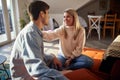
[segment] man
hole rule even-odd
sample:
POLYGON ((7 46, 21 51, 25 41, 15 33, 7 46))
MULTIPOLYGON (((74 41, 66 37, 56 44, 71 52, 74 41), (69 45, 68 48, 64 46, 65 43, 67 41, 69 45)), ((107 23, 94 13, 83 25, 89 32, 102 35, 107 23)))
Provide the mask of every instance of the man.
POLYGON ((49 5, 42 1, 35 1, 30 4, 28 9, 31 20, 31 22, 25 26, 25 28, 21 31, 17 37, 12 50, 10 62, 10 68, 12 80, 66 80, 68 79, 61 74, 61 73, 54 69, 50 69, 47 65, 49 65, 49 63, 54 62, 55 65, 61 65, 61 64, 58 59, 54 56, 52 56, 44 54, 43 43, 42 35, 41 30, 43 27, 44 26, 48 24, 49 14, 49 5))

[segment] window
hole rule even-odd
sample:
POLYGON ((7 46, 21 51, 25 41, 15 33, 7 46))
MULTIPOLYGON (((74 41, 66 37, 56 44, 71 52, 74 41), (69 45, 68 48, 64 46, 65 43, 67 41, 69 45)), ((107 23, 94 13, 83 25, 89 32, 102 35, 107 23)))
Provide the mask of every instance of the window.
POLYGON ((11 0, 0 0, 0 39, 1 37, 0 41, 0 45, 3 45, 7 43, 13 41, 11 40, 15 39, 15 36, 12 23, 11 9, 11 5, 10 7, 11 3, 10 5, 11 1, 10 3, 11 0))

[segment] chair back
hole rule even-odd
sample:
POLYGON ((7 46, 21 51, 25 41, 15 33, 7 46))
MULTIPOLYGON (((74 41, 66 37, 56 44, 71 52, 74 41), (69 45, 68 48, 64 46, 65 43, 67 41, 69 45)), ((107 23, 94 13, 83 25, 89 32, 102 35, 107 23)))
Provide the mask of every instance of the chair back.
POLYGON ((89 28, 94 28, 95 29, 100 28, 100 21, 102 17, 103 16, 100 16, 88 15, 89 24, 89 28))
POLYGON ((106 14, 105 17, 103 29, 103 38, 105 38, 106 33, 106 29, 110 29, 112 34, 112 38, 114 38, 115 29, 115 25, 116 21, 115 22, 117 15, 118 14, 106 14))
POLYGON ((100 23, 102 16, 100 14, 99 16, 93 15, 88 15, 89 25, 89 29, 87 37, 88 38, 91 33, 91 30, 96 29, 96 32, 97 30, 99 41, 100 39, 100 23))
POLYGON ((117 14, 106 14, 105 16, 104 27, 109 27, 107 28, 114 27, 115 29, 115 20, 117 16, 117 14))

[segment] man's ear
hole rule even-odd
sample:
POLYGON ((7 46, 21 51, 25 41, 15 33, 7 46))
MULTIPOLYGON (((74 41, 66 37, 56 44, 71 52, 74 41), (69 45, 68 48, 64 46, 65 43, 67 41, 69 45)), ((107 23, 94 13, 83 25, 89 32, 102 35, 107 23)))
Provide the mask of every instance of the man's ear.
POLYGON ((45 14, 42 10, 39 14, 39 16, 43 18, 45 14))

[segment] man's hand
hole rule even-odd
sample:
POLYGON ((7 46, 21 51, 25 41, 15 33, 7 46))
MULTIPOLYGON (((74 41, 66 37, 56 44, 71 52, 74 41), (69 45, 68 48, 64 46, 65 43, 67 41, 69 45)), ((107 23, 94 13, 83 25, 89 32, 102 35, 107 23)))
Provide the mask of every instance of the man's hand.
POLYGON ((53 61, 56 69, 61 68, 62 67, 62 63, 58 60, 56 56, 55 55, 53 61))
POLYGON ((72 70, 62 70, 64 71, 59 71, 64 75, 68 73, 72 72, 72 70))

